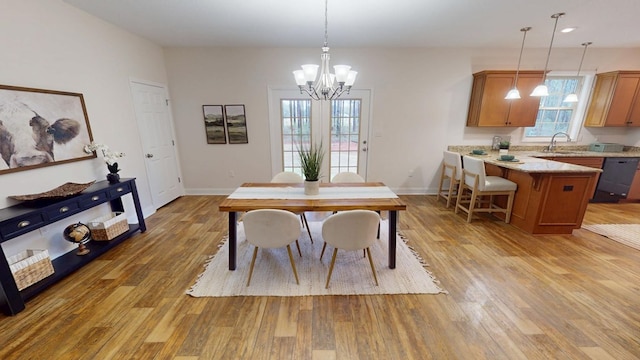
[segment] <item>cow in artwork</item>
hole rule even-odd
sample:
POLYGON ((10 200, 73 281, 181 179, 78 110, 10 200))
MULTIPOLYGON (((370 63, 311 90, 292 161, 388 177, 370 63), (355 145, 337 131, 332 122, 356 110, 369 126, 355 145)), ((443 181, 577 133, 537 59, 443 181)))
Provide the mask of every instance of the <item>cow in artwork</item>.
POLYGON ((69 153, 72 149, 64 149, 65 144, 69 143, 80 134, 81 122, 68 118, 61 118, 52 122, 41 115, 25 103, 16 101, 0 103, 0 155, 8 168, 14 168, 25 167, 49 163, 70 158, 69 153), (56 147, 63 147, 60 152, 56 147))

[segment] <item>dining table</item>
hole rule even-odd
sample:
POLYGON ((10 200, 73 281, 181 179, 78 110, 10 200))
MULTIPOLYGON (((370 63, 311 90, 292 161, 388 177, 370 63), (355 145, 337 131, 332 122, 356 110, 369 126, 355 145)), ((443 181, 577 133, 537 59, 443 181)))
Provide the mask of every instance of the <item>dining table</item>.
POLYGON ((398 219, 398 211, 406 210, 407 205, 388 187, 383 182, 366 182, 362 183, 321 183, 318 195, 305 195, 304 190, 304 183, 244 183, 220 203, 219 211, 228 212, 229 250, 228 269, 236 270, 237 246, 237 213, 260 209, 278 209, 290 211, 295 213, 310 212, 334 212, 360 209, 378 211, 388 211, 388 265, 390 269, 396 269, 396 227, 398 219))

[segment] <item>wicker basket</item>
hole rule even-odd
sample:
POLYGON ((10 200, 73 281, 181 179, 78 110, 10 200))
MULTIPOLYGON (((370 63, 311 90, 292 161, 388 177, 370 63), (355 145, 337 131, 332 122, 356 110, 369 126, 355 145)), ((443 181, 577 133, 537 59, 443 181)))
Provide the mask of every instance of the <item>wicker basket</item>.
POLYGON ((22 252, 10 257, 7 259, 10 265, 10 269, 17 285, 18 289, 22 290, 51 275, 55 272, 49 255, 48 250, 26 250, 22 252))
POLYGON ((129 230, 129 227, 126 216, 124 212, 116 212, 100 217, 89 222, 88 225, 91 230, 91 236, 93 240, 100 241, 105 241, 110 240, 129 230))

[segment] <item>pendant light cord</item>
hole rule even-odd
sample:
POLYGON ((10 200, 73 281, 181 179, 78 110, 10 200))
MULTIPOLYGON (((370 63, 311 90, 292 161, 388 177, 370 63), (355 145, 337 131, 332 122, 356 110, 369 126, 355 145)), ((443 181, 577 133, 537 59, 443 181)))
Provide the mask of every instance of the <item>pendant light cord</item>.
POLYGON ((517 86, 517 83, 519 74, 519 70, 521 63, 522 56, 525 42, 527 32, 532 29, 530 28, 532 27, 525 27, 520 30, 524 32, 521 48, 519 56, 519 60, 518 62, 517 69, 516 73, 514 86, 517 86))
POLYGON ((328 47, 328 0, 325 0, 325 22, 324 43, 324 47, 328 47))
POLYGON ((587 42, 580 44, 585 47, 584 48, 581 60, 579 66, 578 71, 576 76, 579 76, 583 62, 586 52, 588 46, 592 44, 592 42, 587 42))
POLYGON ((555 18, 555 22, 550 44, 548 51, 547 59, 545 65, 543 76, 543 82, 542 80, 543 85, 545 83, 548 64, 549 63, 550 55, 555 35, 557 26, 558 20, 561 16, 565 15, 565 13, 556 13, 550 17, 555 18))

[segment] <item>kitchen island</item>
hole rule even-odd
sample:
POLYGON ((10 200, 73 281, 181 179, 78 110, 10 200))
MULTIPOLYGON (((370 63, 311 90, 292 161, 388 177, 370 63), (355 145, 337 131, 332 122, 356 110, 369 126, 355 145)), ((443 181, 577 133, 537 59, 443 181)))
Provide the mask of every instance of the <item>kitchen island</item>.
MULTIPOLYGON (((602 170, 595 168, 539 158, 511 152, 516 156, 517 161, 498 161, 499 154, 496 150, 484 155, 471 155, 485 160, 487 175, 501 176, 518 184, 518 188, 515 195, 510 224, 532 234, 571 234, 574 229, 580 228, 590 198, 596 185, 597 177, 602 170)), ((496 202, 505 201, 507 199, 497 199, 496 202)))

